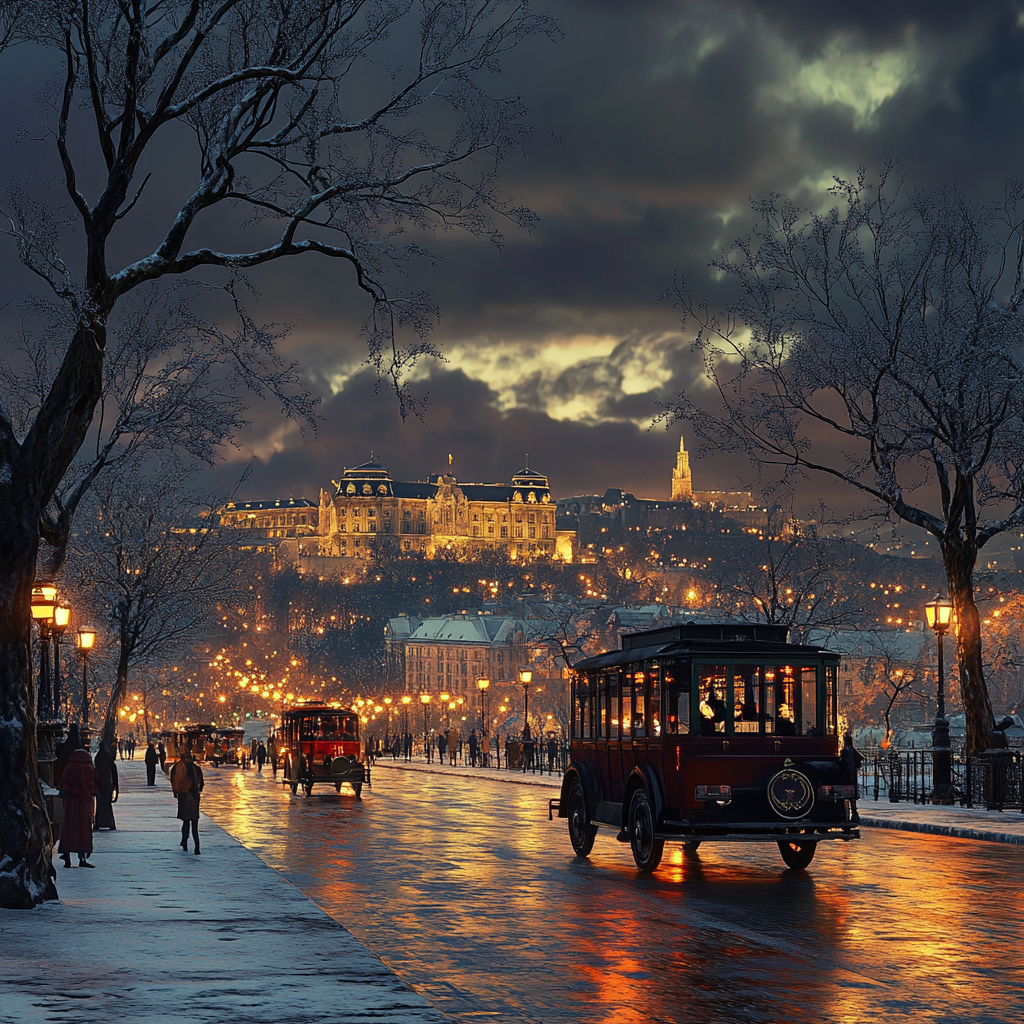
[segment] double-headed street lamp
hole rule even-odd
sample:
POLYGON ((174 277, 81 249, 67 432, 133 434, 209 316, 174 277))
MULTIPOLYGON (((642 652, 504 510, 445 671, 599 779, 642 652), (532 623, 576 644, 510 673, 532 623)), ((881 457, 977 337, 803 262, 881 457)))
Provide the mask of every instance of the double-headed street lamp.
POLYGON ((933 781, 932 804, 948 804, 953 802, 952 791, 952 758, 949 735, 949 723, 945 715, 944 674, 944 660, 943 639, 952 622, 952 603, 936 594, 935 599, 925 605, 927 624, 936 633, 938 650, 937 714, 932 733, 933 745, 933 781))
POLYGON ((486 704, 486 700, 490 683, 489 679, 482 678, 477 681, 478 689, 480 693, 482 729, 482 758, 481 756, 482 767, 487 767, 489 748, 489 742, 488 738, 489 730, 489 718, 486 704))
POLYGON ((81 655, 83 664, 82 689, 82 728, 88 728, 89 712, 88 677, 87 673, 89 656, 94 647, 96 636, 96 631, 86 626, 82 626, 77 630, 76 645, 81 655))
POLYGON ((32 588, 31 601, 31 617, 38 625, 40 642, 38 691, 37 696, 37 715, 39 719, 51 720, 53 716, 53 702, 49 666, 49 624, 53 621, 56 604, 56 587, 49 582, 39 582, 32 588))

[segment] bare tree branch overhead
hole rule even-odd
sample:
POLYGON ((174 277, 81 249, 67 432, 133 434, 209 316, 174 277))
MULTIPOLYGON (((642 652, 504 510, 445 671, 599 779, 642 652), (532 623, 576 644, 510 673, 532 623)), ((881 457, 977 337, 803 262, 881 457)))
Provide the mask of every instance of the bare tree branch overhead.
POLYGON ((340 284, 366 294, 368 361, 397 396, 403 416, 412 407, 404 376, 415 360, 434 351, 426 336, 437 312, 427 295, 398 286, 411 258, 431 255, 424 244, 431 232, 460 228, 500 244, 503 225, 529 226, 532 214, 498 196, 496 173, 503 157, 521 143, 528 128, 520 98, 501 89, 501 57, 530 37, 556 34, 555 23, 520 0, 9 0, 0 3, 0 54, 22 45, 51 62, 56 75, 47 129, 60 171, 56 184, 13 182, 6 192, 0 223, 24 266, 41 282, 62 314, 54 319, 52 367, 27 348, 26 359, 39 372, 33 400, 25 404, 5 392, 0 415, 0 581, 0 906, 30 906, 52 894, 49 830, 36 777, 30 659, 29 604, 41 534, 59 550, 67 541, 69 513, 116 448, 130 445, 139 421, 176 415, 174 391, 182 379, 205 380, 213 350, 261 390, 280 397, 293 393, 287 368, 275 371, 268 333, 261 336, 239 307, 234 335, 195 332, 175 348, 150 350, 150 361, 168 366, 185 361, 180 377, 152 368, 144 353, 112 342, 113 314, 131 292, 196 273, 229 285, 244 270, 296 255, 337 261, 340 284), (108 453, 103 440, 75 483, 67 479, 95 427, 98 409, 119 439, 108 453), (131 223, 152 240, 148 251, 118 258, 131 223), (258 373, 248 357, 264 360, 258 373))
POLYGON ((784 481, 815 475, 841 480, 871 501, 878 512, 921 528, 937 539, 957 620, 956 641, 970 752, 1006 745, 996 729, 984 673, 974 574, 979 551, 997 534, 1024 526, 1024 335, 1020 309, 1024 298, 1024 182, 1009 181, 1001 199, 980 206, 952 187, 929 191, 912 189, 887 167, 877 182, 838 180, 832 191, 836 206, 822 214, 803 209, 775 194, 753 203, 760 225, 711 264, 735 290, 736 301, 717 314, 679 282, 672 291, 689 324, 696 324, 695 348, 703 355, 707 377, 720 403, 713 411, 697 395, 679 394, 667 418, 689 420, 701 436, 764 467, 774 467, 784 481))

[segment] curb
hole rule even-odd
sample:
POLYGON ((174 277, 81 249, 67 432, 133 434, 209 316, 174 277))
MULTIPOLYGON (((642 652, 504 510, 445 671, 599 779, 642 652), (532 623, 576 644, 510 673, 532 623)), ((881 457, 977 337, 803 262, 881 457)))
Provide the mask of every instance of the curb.
POLYGON ((860 814, 860 826, 937 835, 948 837, 984 841, 1014 845, 1024 845, 1024 834, 997 832, 963 826, 942 825, 932 823, 883 818, 874 818, 860 814))

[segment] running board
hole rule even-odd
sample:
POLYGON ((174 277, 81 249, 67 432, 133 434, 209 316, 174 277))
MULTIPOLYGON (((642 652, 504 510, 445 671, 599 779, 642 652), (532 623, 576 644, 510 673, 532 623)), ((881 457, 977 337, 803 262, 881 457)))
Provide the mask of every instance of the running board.
POLYGON ((804 834, 784 833, 743 833, 720 835, 681 835, 677 833, 656 833, 656 839, 672 842, 698 842, 702 844, 710 842, 778 842, 813 843, 831 840, 848 841, 861 838, 859 829, 841 832, 804 834))

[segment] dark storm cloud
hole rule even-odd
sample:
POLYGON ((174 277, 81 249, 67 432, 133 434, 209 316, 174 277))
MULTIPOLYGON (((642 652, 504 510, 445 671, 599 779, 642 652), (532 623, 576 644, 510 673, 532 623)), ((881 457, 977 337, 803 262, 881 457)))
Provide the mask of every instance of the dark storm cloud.
MULTIPOLYGON (((518 467, 524 451, 551 475, 556 494, 624 486, 652 495, 664 493, 679 434, 643 429, 662 401, 701 372, 670 305, 658 300, 676 271, 689 271, 694 290, 722 298, 707 268, 709 255, 749 229, 748 198, 776 189, 820 207, 832 174, 850 174, 891 154, 916 182, 931 184, 953 179, 982 196, 994 194, 1004 176, 1024 173, 1024 32, 1020 4, 942 0, 826 4, 816 0, 560 0, 546 4, 560 19, 565 37, 556 45, 538 42, 506 56, 507 92, 522 92, 537 124, 521 155, 505 163, 501 181, 503 195, 534 207, 541 219, 529 235, 509 227, 502 250, 453 231, 429 240, 442 262, 411 266, 403 287, 430 290, 443 312, 433 337, 452 362, 421 366, 414 387, 432 398, 424 423, 402 424, 388 395, 373 397, 360 363, 366 350, 358 329, 368 310, 347 269, 317 258, 292 260, 251 275, 261 294, 252 304, 257 317, 294 326, 285 347, 325 388, 327 422, 320 440, 305 441, 269 410, 255 409, 253 433, 244 443, 266 456, 246 486, 252 497, 292 492, 311 496, 339 470, 377 450, 400 476, 440 469, 449 450, 456 454, 457 476, 502 479, 518 467)), ((131 254, 165 219, 170 197, 156 190, 122 245, 131 254)), ((743 468, 694 461, 707 486, 733 486, 743 468)), ((163 155, 165 173, 191 166, 186 146, 163 155)), ((31 171, 19 146, 6 165, 31 171)), ((22 114, 14 103, 0 118, 9 129, 22 114)), ((26 281, 17 269, 6 281, 26 281)))
MULTIPOLYGON (((421 479, 446 471, 448 455, 453 454, 453 473, 462 481, 504 481, 523 466, 528 453, 530 467, 548 474, 555 496, 589 492, 599 483, 601 492, 614 485, 651 497, 668 497, 679 434, 662 430, 647 431, 628 423, 605 423, 592 427, 569 421, 556 421, 530 409, 496 410, 494 392, 454 369, 436 374, 430 385, 431 406, 423 423, 411 420, 403 424, 396 414, 394 399, 384 393, 375 395, 369 373, 354 378, 344 392, 325 404, 321 436, 259 459, 247 490, 253 496, 301 495, 317 500, 320 487, 329 488, 344 467, 358 465, 375 453, 397 479, 421 479)), ((708 486, 723 486, 735 482, 720 468, 700 467, 696 472, 703 474, 708 486)))

